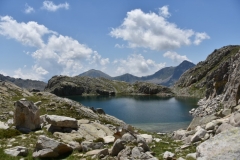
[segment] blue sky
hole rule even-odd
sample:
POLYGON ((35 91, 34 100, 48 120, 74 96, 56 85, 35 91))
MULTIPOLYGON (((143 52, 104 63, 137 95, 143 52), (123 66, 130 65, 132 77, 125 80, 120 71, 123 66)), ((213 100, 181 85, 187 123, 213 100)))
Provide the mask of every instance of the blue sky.
POLYGON ((96 0, 88 0, 68 1, 64 0, 52 1, 41 1, 23 0, 19 1, 11 0, 0 0, 0 73, 6 75, 18 78, 29 79, 33 79, 46 81, 55 75, 63 75, 74 76, 90 69, 98 69, 112 76, 117 76, 125 73, 129 73, 139 76, 143 76, 152 74, 164 67, 171 66, 176 66, 184 60, 188 60, 197 63, 204 60, 213 50, 230 44, 234 45, 239 44, 240 34, 239 30, 240 26, 240 0, 232 0, 228 1, 224 0, 187 0, 183 1, 171 0, 123 0, 119 1, 107 0, 98 1, 96 0))

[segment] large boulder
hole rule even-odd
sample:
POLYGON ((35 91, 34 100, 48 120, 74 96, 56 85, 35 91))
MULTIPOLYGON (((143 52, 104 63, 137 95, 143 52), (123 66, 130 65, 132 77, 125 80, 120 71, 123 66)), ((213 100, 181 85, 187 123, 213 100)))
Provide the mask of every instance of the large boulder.
POLYGON ((142 136, 138 135, 137 136, 137 140, 138 146, 143 148, 144 152, 149 151, 150 151, 150 149, 145 140, 142 136))
POLYGON ((200 144, 197 148, 197 159, 200 160, 206 160, 204 159, 211 160, 218 160, 235 159, 239 159, 240 155, 240 128, 234 128, 220 133, 212 138, 211 138, 200 144))
POLYGON ((224 131, 234 128, 233 126, 227 123, 222 123, 218 128, 215 133, 218 134, 224 131))
POLYGON ((112 149, 111 154, 113 156, 117 156, 119 152, 125 148, 125 144, 126 142, 119 139, 117 139, 113 145, 111 151, 112 149))
POLYGON ((199 128, 197 132, 192 136, 191 141, 193 143, 199 141, 200 141, 204 138, 206 133, 208 132, 202 128, 199 128))
POLYGON ((60 127, 73 128, 78 128, 78 121, 74 118, 72 118, 64 116, 50 115, 46 115, 46 121, 50 124, 54 126, 60 127))
POLYGON ((55 140, 47 137, 43 135, 40 135, 38 138, 38 139, 33 156, 35 158, 52 158, 57 157, 64 154, 71 153, 73 150, 73 148, 66 144, 55 140))
POLYGON ((186 130, 180 129, 176 131, 174 131, 173 135, 173 139, 176 140, 181 140, 186 134, 186 130))
POLYGON ((234 112, 236 113, 233 113, 229 119, 229 121, 231 125, 236 127, 240 127, 240 113, 238 112, 234 112))
POLYGON ((40 128, 40 113, 38 107, 32 102, 25 100, 21 100, 16 102, 15 103, 14 120, 14 125, 15 125, 17 129, 25 128, 31 130, 35 130, 39 128, 40 128))

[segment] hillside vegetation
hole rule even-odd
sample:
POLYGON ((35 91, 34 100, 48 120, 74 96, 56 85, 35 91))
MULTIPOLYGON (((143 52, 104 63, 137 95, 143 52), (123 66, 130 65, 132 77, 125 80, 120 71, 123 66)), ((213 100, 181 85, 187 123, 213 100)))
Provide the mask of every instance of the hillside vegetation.
POLYGON ((92 95, 109 95, 122 94, 126 95, 133 94, 155 94, 163 96, 172 96, 174 95, 169 88, 162 86, 150 83, 144 82, 136 82, 132 84, 122 81, 111 80, 103 78, 80 77, 76 76, 76 77, 60 76, 54 76, 49 80, 48 84, 44 90, 55 94, 60 96, 79 95, 87 95, 85 94, 92 95))

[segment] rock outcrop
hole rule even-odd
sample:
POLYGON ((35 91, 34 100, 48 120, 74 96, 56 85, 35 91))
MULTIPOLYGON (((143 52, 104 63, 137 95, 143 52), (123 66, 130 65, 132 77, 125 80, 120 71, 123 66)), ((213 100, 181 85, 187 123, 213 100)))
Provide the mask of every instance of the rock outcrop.
POLYGON ((10 82, 18 86, 19 87, 24 88, 30 90, 35 90, 33 89, 43 91, 46 85, 46 83, 42 81, 39 81, 27 79, 15 78, 7 76, 5 76, 1 74, 0 75, 0 80, 3 81, 10 82))
POLYGON ((239 81, 240 75, 239 71, 240 67, 240 46, 236 45, 229 45, 231 46, 226 46, 219 49, 215 49, 214 52, 209 55, 206 60, 199 63, 194 67, 189 70, 182 75, 173 88, 176 94, 182 96, 193 96, 203 98, 199 103, 200 107, 197 108, 192 114, 195 116, 201 116, 211 115, 223 109, 221 114, 228 114, 232 111, 226 113, 227 109, 233 110, 233 108, 237 106, 240 98, 240 83, 239 81))
POLYGON ((150 83, 144 82, 136 82, 132 84, 126 82, 106 79, 102 78, 79 77, 55 76, 53 76, 49 81, 45 89, 45 91, 46 91, 50 92, 59 96, 82 95, 85 94, 104 95, 108 95, 112 96, 116 94, 158 94, 164 96, 173 96, 173 93, 169 88, 162 86, 150 83))

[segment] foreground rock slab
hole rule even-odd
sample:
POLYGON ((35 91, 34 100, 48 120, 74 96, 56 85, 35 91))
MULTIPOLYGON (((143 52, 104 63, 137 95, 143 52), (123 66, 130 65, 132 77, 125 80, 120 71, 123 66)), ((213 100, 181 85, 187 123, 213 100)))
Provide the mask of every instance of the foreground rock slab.
POLYGON ((71 153, 74 150, 71 147, 61 142, 56 141, 56 140, 49 138, 43 135, 39 136, 36 146, 34 154, 33 152, 33 157, 36 158, 52 158, 57 157, 63 154, 71 153))
POLYGON ((200 144, 197 148, 197 160, 218 160, 235 159, 239 159, 240 155, 240 128, 233 128, 233 129, 226 131, 220 133, 214 137, 200 144))
POLYGON ((76 128, 78 128, 78 121, 74 118, 67 117, 63 116, 51 115, 46 115, 46 121, 50 124, 54 126, 61 127, 76 128))

